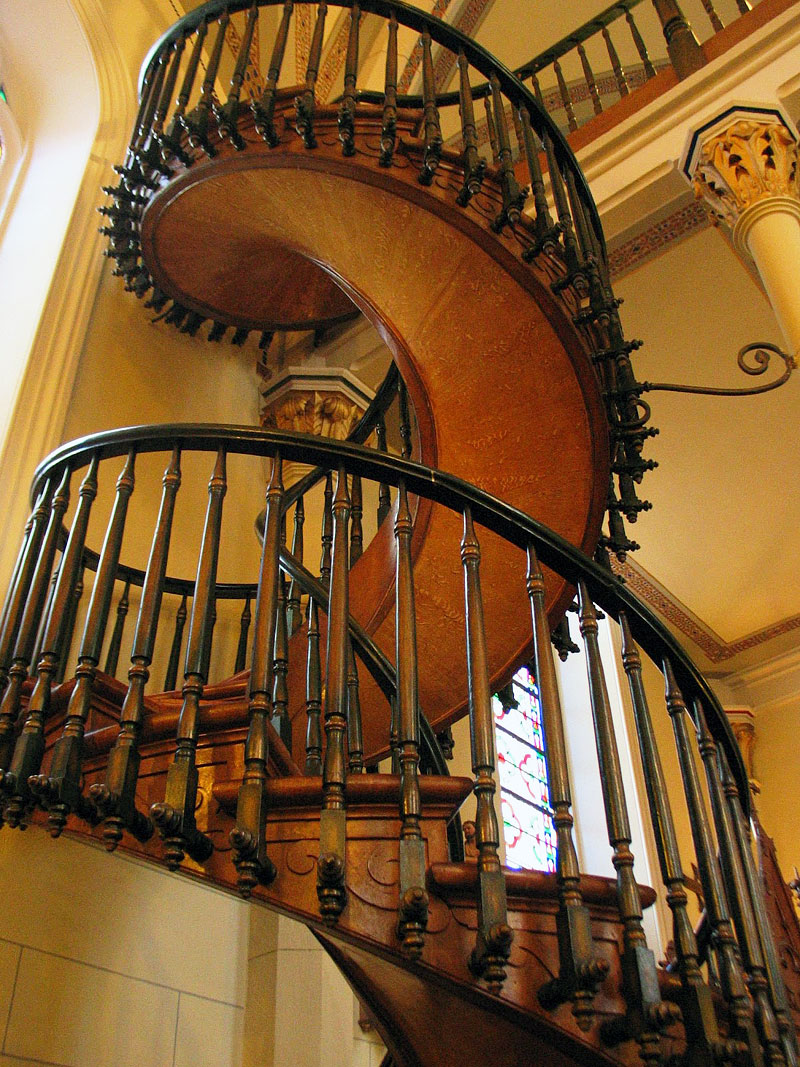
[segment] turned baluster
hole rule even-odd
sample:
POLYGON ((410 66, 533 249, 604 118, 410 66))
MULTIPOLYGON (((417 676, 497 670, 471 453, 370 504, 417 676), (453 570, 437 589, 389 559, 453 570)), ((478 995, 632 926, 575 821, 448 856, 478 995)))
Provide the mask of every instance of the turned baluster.
POLYGON ((237 59, 231 80, 228 98, 224 106, 214 106, 214 112, 218 126, 219 135, 222 140, 228 140, 237 151, 245 150, 245 142, 239 130, 240 104, 241 91, 249 63, 252 43, 258 17, 258 6, 254 0, 249 12, 237 59))
POLYGON ((602 35, 605 42, 615 79, 617 87, 621 97, 629 94, 629 88, 626 76, 621 64, 617 51, 607 26, 603 26, 602 31, 602 35))
POLYGON ((344 90, 338 116, 338 131, 344 157, 355 155, 354 126, 356 105, 355 98, 359 51, 359 26, 361 14, 359 0, 352 0, 347 50, 345 63, 344 90))
POLYGON ((392 163, 396 141, 397 113, 398 50, 397 43, 398 25, 395 12, 392 10, 388 23, 388 36, 384 88, 384 102, 382 116, 382 125, 380 145, 380 165, 387 167, 392 163))
POLYGON ((715 8, 712 0, 701 0, 704 9, 708 17, 712 27, 715 33, 719 32, 725 28, 715 8))
POLYGON ((596 115, 602 114, 603 109, 599 94, 595 77, 583 44, 584 43, 578 42, 577 49, 589 91, 593 106, 596 115))
POLYGON ((73 597, 82 559, 92 504, 97 494, 97 475, 99 457, 94 455, 79 490, 79 500, 59 568, 57 580, 45 627, 40 658, 37 667, 35 684, 29 700, 24 726, 16 744, 10 766, 2 781, 2 790, 7 796, 4 811, 5 821, 13 828, 26 819, 35 802, 30 789, 29 777, 38 775, 45 748, 44 726, 49 716, 52 687, 66 636, 70 602, 73 597))
POLYGON ((269 747, 267 723, 273 711, 273 689, 275 681, 275 650, 279 611, 280 558, 283 496, 282 465, 281 456, 277 453, 273 459, 270 481, 267 489, 265 523, 255 611, 248 702, 249 726, 245 749, 245 770, 237 801, 236 825, 230 833, 239 890, 247 898, 258 883, 267 884, 275 877, 275 867, 267 855, 265 835, 267 803, 266 788, 269 747))
POLYGON ((765 963, 741 857, 736 840, 731 813, 723 791, 717 756, 717 747, 707 725, 702 705, 695 700, 694 709, 699 751, 704 765, 719 851, 719 859, 727 890, 727 896, 737 936, 748 987, 753 1004, 755 1022, 765 1054, 765 1062, 773 1067, 785 1063, 777 1021, 769 998, 765 963))
POLYGON ((64 625, 64 636, 58 664, 53 677, 53 684, 59 684, 64 681, 67 666, 75 635, 75 629, 79 608, 85 589, 85 563, 81 560, 75 582, 73 593, 69 600, 66 611, 64 625))
POLYGON ((503 201, 503 209, 494 220, 492 227, 496 232, 500 232, 505 224, 516 224, 520 218, 525 198, 517 182, 515 175, 506 113, 499 80, 496 74, 492 74, 490 81, 499 149, 499 160, 503 201))
POLYGON ((179 717, 175 755, 167 773, 165 800, 152 805, 150 814, 165 844, 165 855, 169 869, 176 870, 187 854, 199 864, 208 859, 214 850, 211 840, 196 827, 195 816, 198 786, 196 750, 200 726, 200 703, 207 678, 205 673, 212 632, 214 611, 214 597, 219 550, 223 502, 227 487, 225 450, 220 447, 208 489, 209 496, 198 564, 184 666, 183 701, 179 717))
POLYGON ((363 748, 363 738, 358 669, 351 641, 348 637, 348 657, 347 676, 348 698, 347 725, 348 751, 348 771, 352 774, 364 773, 363 748))
POLYGON ((660 20, 670 60, 679 78, 683 79, 702 68, 705 62, 702 51, 689 23, 676 0, 652 0, 653 6, 660 20))
POLYGON ((309 776, 322 774, 321 702, 322 687, 321 676, 319 620, 317 602, 309 596, 308 606, 307 643, 306 699, 307 728, 304 773, 309 776))
POLYGON ((559 949, 559 975, 540 989, 538 997, 543 1007, 550 1011, 567 1000, 571 1000, 573 1014, 580 1029, 585 1032, 591 1027, 594 1014, 592 1003, 596 989, 608 970, 608 963, 597 956, 592 936, 590 917, 580 889, 580 870, 573 837, 573 816, 566 745, 559 692, 550 642, 550 624, 547 616, 545 584, 534 546, 528 547, 527 589, 531 605, 535 675, 538 687, 546 747, 550 795, 557 845, 557 868, 559 909, 556 917, 559 949))
POLYGON ((190 145, 196 149, 202 149, 209 158, 216 156, 217 150, 209 142, 210 120, 214 97, 214 90, 229 20, 229 14, 226 8, 221 17, 217 29, 217 33, 207 67, 199 101, 191 113, 182 115, 181 122, 187 133, 190 145))
POLYGON ((237 674, 244 670, 246 665, 247 642, 251 619, 251 598, 248 594, 245 599, 245 603, 240 618, 240 626, 234 670, 234 674, 237 674))
MULTIPOLYGON (((580 266, 575 236, 563 179, 552 140, 545 129, 541 135, 546 157, 556 215, 558 220, 558 229, 562 236, 564 249, 564 258, 567 268, 567 279, 579 272, 580 266)), ((538 80, 534 74, 532 82, 537 101, 544 108, 544 102, 538 80)))
POLYGON ((313 126, 315 105, 315 87, 320 64, 324 35, 324 27, 328 4, 323 0, 318 6, 317 15, 310 50, 304 92, 295 98, 296 118, 296 131, 302 138, 306 148, 313 149, 317 147, 313 126))
POLYGON ((325 480, 323 514, 321 541, 322 548, 320 566, 320 580, 323 585, 328 585, 330 581, 331 567, 331 559, 333 539, 333 484, 331 472, 327 472, 325 480))
POLYGON ((578 125, 575 115, 570 93, 565 81, 559 59, 554 59, 553 64, 562 104, 567 116, 569 130, 574 131, 578 129, 578 125))
POLYGON ((185 40, 182 36, 175 45, 165 48, 159 58, 151 100, 152 104, 148 126, 139 142, 141 147, 134 150, 134 154, 140 165, 169 174, 169 167, 165 165, 162 148, 164 119, 173 94, 184 46, 185 40))
MULTIPOLYGON (((389 485, 380 482, 378 496, 377 523, 380 526, 388 514, 391 509, 391 499, 389 485)), ((387 453, 386 425, 384 416, 381 414, 375 426, 377 450, 383 453, 387 453)))
POLYGON ((662 877, 667 890, 667 902, 673 917, 673 939, 681 985, 680 1005, 688 1040, 692 1043, 698 1067, 713 1067, 718 1062, 717 1051, 722 1046, 710 988, 704 980, 699 965, 699 950, 687 908, 688 901, 678 843, 670 802, 643 682, 641 658, 633 639, 626 613, 621 611, 622 657, 631 695, 652 825, 662 877))
POLYGON ((129 608, 130 581, 126 581, 116 609, 115 622, 107 652, 104 672, 112 677, 116 676, 125 623, 129 608))
POLYGON ((159 145, 164 146, 164 124, 170 104, 172 100, 185 47, 186 39, 185 34, 181 36, 175 44, 170 64, 157 107, 154 114, 152 126, 152 134, 159 145))
POLYGON ((28 670, 50 586, 52 568, 64 515, 69 503, 69 488, 71 471, 66 467, 48 509, 47 524, 21 620, 8 673, 8 685, 0 703, 0 788, 4 788, 2 778, 9 764, 14 741, 14 733, 20 710, 22 687, 28 676, 28 670))
POLYGON ((94 809, 82 795, 81 784, 83 739, 112 598, 130 497, 134 488, 134 468, 135 454, 132 449, 116 484, 116 497, 103 544, 90 600, 75 673, 76 683, 71 696, 62 734, 54 748, 49 773, 31 782, 31 787, 43 806, 49 810, 48 824, 51 836, 58 837, 64 829, 68 816, 74 812, 82 818, 94 821, 94 809))
POLYGON ((464 531, 461 543, 461 557, 464 573, 467 660, 472 768, 475 776, 473 789, 476 799, 476 839, 479 888, 477 941, 469 962, 471 971, 486 981, 490 991, 498 993, 504 981, 513 935, 508 923, 505 878, 499 856, 499 829, 494 805, 496 765, 494 731, 480 577, 480 548, 475 534, 471 512, 468 507, 464 512, 464 531))
MULTIPOLYGON (((303 497, 299 497, 295 506, 291 554, 302 565, 304 554, 304 545, 303 530, 305 518, 303 497)), ((288 599, 289 625, 289 635, 294 634, 300 627, 302 623, 301 591, 299 583, 293 578, 290 584, 288 599)))
POLYGON ((781 966, 765 904, 764 886, 757 870, 751 846, 751 838, 742 808, 739 793, 724 751, 720 746, 718 753, 722 785, 730 813, 733 833, 741 860, 747 884, 749 897, 753 910, 758 937, 766 965, 766 972, 770 1001, 777 1020, 786 1063, 791 1067, 797 1067, 798 1059, 795 1028, 791 1018, 781 966))
MULTIPOLYGON (((185 111, 185 107, 197 69, 197 63, 192 71, 193 51, 184 77, 184 81, 175 105, 169 127, 166 131, 164 126, 175 89, 180 66, 185 49, 186 36, 182 35, 177 42, 174 55, 165 83, 162 98, 154 122, 153 135, 161 150, 161 158, 167 164, 171 156, 177 158, 183 165, 189 165, 190 159, 181 146, 181 128, 179 110, 182 115, 185 111)), ((205 22, 202 27, 205 36, 205 22)))
POLYGON ((663 664, 667 711, 671 716, 689 814, 691 829, 704 897, 707 917, 713 933, 722 993, 731 1014, 731 1027, 734 1037, 744 1042, 754 1065, 764 1062, 753 1022, 753 1014, 739 960, 738 950, 731 924, 720 867, 711 833, 709 820, 690 743, 687 725, 688 711, 669 660, 665 658, 663 664))
POLYGON ((401 440, 401 454, 403 458, 407 459, 411 458, 412 450, 411 420, 410 415, 408 392, 405 384, 401 379, 398 385, 399 419, 399 423, 401 440))
POLYGON ((290 753, 292 752, 292 728, 288 713, 288 637, 287 614, 287 593, 285 581, 282 574, 279 579, 274 642, 274 678, 273 703, 271 717, 272 724, 290 753))
POLYGON ((183 634, 188 613, 187 608, 187 594, 184 593, 176 612, 173 636, 164 684, 164 691, 172 691, 176 688, 178 668, 180 660, 183 634))
MULTIPOLYGON (((172 453, 163 477, 162 495, 144 580, 131 654, 131 665, 128 672, 128 686, 120 714, 120 728, 107 763, 105 782, 92 784, 89 794, 103 822, 103 838, 106 849, 113 852, 126 829, 141 842, 149 841, 154 829, 151 820, 136 808, 135 795, 138 778, 140 758, 138 746, 144 718, 144 694, 154 650, 164 586, 176 496, 180 485, 180 451, 176 448, 172 453)), ((182 601, 185 619, 185 595, 182 601)))
POLYGON ((633 1038, 639 1043, 640 1056, 645 1063, 659 1064, 661 1057, 659 1031, 678 1014, 675 1006, 661 1001, 655 957, 647 945, 642 923, 641 899, 633 868, 634 860, 630 847, 632 837, 612 714, 599 648, 597 615, 585 584, 582 580, 578 585, 580 630, 584 640, 591 705, 609 841, 613 851, 612 862, 616 871, 618 908, 622 924, 623 953, 622 966, 623 986, 627 1010, 624 1016, 607 1021, 602 1028, 603 1038, 611 1045, 633 1038))
POLYGON ((293 0, 285 0, 281 21, 273 48, 264 89, 260 99, 251 101, 251 107, 254 117, 256 131, 272 149, 280 143, 280 138, 274 124, 274 110, 277 93, 277 86, 284 58, 293 8, 293 0))
POLYGON ((492 157, 493 163, 497 163, 499 159, 499 145, 491 98, 488 95, 483 98, 488 140, 492 157))
POLYGON ((47 479, 40 491, 26 526, 22 544, 5 603, 0 638, 0 692, 4 691, 8 683, 9 672, 20 629, 35 577, 51 504, 53 488, 51 480, 47 479))
POLYGON ((648 80, 656 75, 656 71, 649 56, 647 48, 639 30, 635 22, 632 12, 628 9, 625 16, 635 46, 642 62, 646 79, 648 80))
POLYGON ((350 505, 345 468, 340 466, 333 505, 333 552, 328 619, 327 650, 327 681, 325 693, 324 728, 327 742, 323 766, 323 806, 320 818, 320 849, 318 865, 317 891, 321 915, 326 922, 335 922, 346 904, 345 873, 346 819, 345 802, 345 787, 347 772, 346 742, 348 697, 347 680, 349 600, 348 575, 348 526, 350 505))
POLYGON ((752 10, 752 7, 748 0, 736 0, 737 9, 741 14, 745 14, 752 10))
POLYGON ((540 251, 548 246, 555 247, 557 232, 554 228, 547 201, 538 148, 535 141, 528 109, 523 105, 519 111, 520 123, 522 134, 522 144, 527 164, 534 204, 534 214, 537 240, 534 246, 523 254, 528 262, 540 251))
POLYGON ((422 50, 423 111, 423 132, 424 150, 422 166, 417 181, 426 186, 431 184, 440 161, 443 142, 438 109, 436 105, 436 94, 432 56, 431 35, 426 27, 421 36, 422 50))
POLYGON ((456 199, 459 206, 466 206, 470 199, 480 191, 487 163, 479 157, 477 133, 472 92, 469 77, 469 64, 464 51, 460 50, 458 54, 460 114, 463 146, 462 163, 464 174, 464 181, 456 199))
POLYGON ((413 527, 405 485, 401 480, 398 492, 398 505, 394 528, 396 547, 395 643, 397 672, 397 698, 399 729, 398 757, 400 766, 400 812, 401 824, 399 850, 399 906, 397 932, 405 953, 413 960, 421 956, 428 916, 428 895, 425 889, 426 879, 425 845, 420 828, 421 806, 419 783, 419 722, 418 671, 413 569, 411 550, 413 527))
POLYGON ((362 522, 363 512, 362 483, 360 474, 353 474, 351 484, 351 525, 350 548, 350 563, 351 569, 363 553, 363 526, 362 522))
POLYGON ((160 101, 169 63, 171 48, 164 48, 155 63, 155 70, 152 82, 147 95, 147 102, 142 112, 136 137, 132 145, 132 153, 142 173, 146 174, 147 170, 154 169, 167 173, 167 169, 162 162, 159 145, 154 135, 154 123, 160 101))

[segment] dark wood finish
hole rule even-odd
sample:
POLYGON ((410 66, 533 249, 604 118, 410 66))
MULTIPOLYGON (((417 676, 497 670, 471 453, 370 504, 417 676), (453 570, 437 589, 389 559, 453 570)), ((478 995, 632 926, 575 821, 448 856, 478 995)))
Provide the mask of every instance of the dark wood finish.
POLYGON ((667 902, 673 915, 673 943, 681 986, 679 1002, 686 1027, 692 1032, 697 1063, 710 1067, 715 1063, 720 1036, 710 988, 704 980, 699 965, 699 950, 696 937, 687 910, 686 878, 682 869, 677 837, 668 792, 654 733, 643 681, 641 658, 632 637, 627 615, 621 612, 622 657, 629 684, 654 836, 663 880, 667 890, 667 902))
POLYGON ((785 1063, 777 1021, 768 993, 766 966, 745 874, 742 858, 731 813, 722 786, 716 745, 708 728, 702 706, 695 701, 694 711, 700 755, 704 766, 716 833, 721 870, 726 883, 727 894, 749 991, 753 1004, 754 1016, 764 1054, 764 1062, 773 1065, 785 1063))
POLYGON ((396 546, 395 614, 396 619, 397 709, 398 733, 397 757, 401 781, 400 811, 401 823, 399 850, 400 867, 398 936, 409 958, 420 958, 424 943, 424 932, 427 925, 429 900, 425 887, 425 852, 420 827, 421 806, 418 768, 419 764, 419 709, 416 619, 411 545, 413 526, 405 486, 402 482, 398 491, 398 505, 394 526, 396 546))
MULTIPOLYGON (((140 763, 139 744, 145 720, 145 688, 148 681, 158 627, 174 513, 175 501, 181 479, 179 450, 175 447, 163 477, 162 496, 143 587, 128 676, 128 685, 119 715, 119 726, 108 760, 105 779, 93 785, 90 794, 103 822, 103 838, 106 848, 111 852, 121 842, 124 830, 129 830, 139 841, 147 841, 153 834, 153 822, 136 807, 136 792, 140 763)), ((183 625, 179 615, 186 606, 181 602, 171 652, 179 651, 183 625)))
POLYGON ((593 1021, 592 1001, 598 985, 605 976, 604 962, 597 957, 592 943, 590 917, 582 896, 580 870, 574 842, 571 792, 566 744, 558 685, 550 642, 550 626, 545 607, 545 585, 534 547, 529 546, 527 586, 531 604, 535 675, 538 686, 547 755, 548 779, 557 847, 557 875, 559 908, 557 916, 559 935, 559 975, 539 992, 539 999, 543 1006, 552 1009, 571 999, 573 1014, 581 1030, 588 1031, 593 1021))
POLYGON ((305 149, 313 149, 318 146, 314 130, 315 89, 321 58, 324 35, 324 29, 327 12, 327 3, 323 0, 318 4, 316 19, 309 52, 304 91, 295 98, 297 132, 302 138, 305 149))
POLYGON ((70 470, 67 465, 61 475, 58 487, 47 508, 47 524, 41 545, 16 638, 11 664, 8 670, 8 682, 0 707, 0 788, 4 788, 5 777, 13 752, 15 728, 20 714, 23 687, 28 677, 28 668, 32 658, 38 629, 43 620, 43 610, 50 586, 52 568, 63 519, 69 503, 70 470))
POLYGON ((333 541, 330 588, 330 611, 327 635, 326 674, 324 713, 325 748, 322 771, 322 810, 320 814, 320 847, 317 877, 317 891, 321 914, 325 921, 332 923, 338 919, 347 901, 345 885, 345 822, 347 767, 346 736, 347 732, 348 688, 349 549, 348 532, 350 505, 345 468, 340 466, 332 507, 333 515, 333 541))
POLYGON ((178 724, 175 754, 167 777, 165 797, 151 807, 151 816, 164 840, 166 860, 170 869, 178 868, 186 852, 199 861, 208 856, 213 846, 208 838, 195 828, 195 804, 198 782, 195 756, 200 729, 201 701, 207 677, 208 660, 215 616, 214 594, 219 553, 223 501, 227 490, 225 450, 220 447, 208 488, 208 503, 198 563, 187 644, 182 691, 182 705, 178 724))
MULTIPOLYGON (((94 455, 80 486, 78 503, 61 560, 44 628, 40 656, 36 667, 34 687, 29 700, 24 725, 15 745, 9 768, 3 777, 1 785, 6 797, 2 815, 9 826, 14 827, 26 822, 36 802, 35 794, 31 792, 29 779, 39 773, 45 749, 44 725, 50 714, 50 701, 53 683, 66 638, 70 603, 74 595, 81 565, 92 505, 97 495, 97 476, 99 457, 94 455)), ((56 513, 55 505, 51 516, 56 513)))
POLYGON ((475 839, 480 890, 479 895, 477 941, 469 962, 473 973, 483 978, 491 991, 498 993, 506 976, 506 962, 509 956, 513 935, 507 920, 506 890, 499 857, 499 828, 494 804, 496 755, 485 634, 485 623, 480 576, 480 547, 475 534, 471 513, 468 508, 464 513, 464 531, 461 543, 461 556, 464 573, 464 589, 472 771, 475 776, 473 789, 476 798, 475 839))
POLYGON ((309 598, 308 609, 307 643, 306 690, 306 712, 307 720, 305 762, 305 772, 306 776, 321 775, 322 771, 321 697, 322 691, 320 653, 320 638, 318 606, 314 598, 309 598))
POLYGON ((711 824, 700 788, 699 777, 690 744, 687 724, 688 712, 669 660, 664 660, 665 689, 667 709, 672 721, 684 787, 707 916, 715 937, 715 951, 722 992, 730 1011, 733 1034, 746 1044, 752 1062, 758 1063, 762 1058, 753 1021, 753 1009, 747 993, 730 918, 720 866, 711 833, 711 824))
MULTIPOLYGON (((237 800, 236 825, 230 834, 240 894, 248 898, 256 884, 270 882, 275 874, 274 865, 267 855, 264 836, 266 813, 266 788, 269 747, 267 725, 271 717, 275 728, 273 691, 276 680, 276 638, 280 625, 280 557, 283 493, 281 456, 275 455, 266 496, 266 513, 256 605, 248 696, 248 712, 249 724, 244 756, 244 776, 237 800)), ((286 645, 284 604, 282 645, 286 645)))
POLYGON ((76 811, 83 817, 94 817, 94 810, 82 794, 81 784, 83 739, 90 710, 92 691, 99 666, 102 646, 110 610, 129 501, 134 488, 134 468, 135 454, 132 450, 117 481, 115 501, 109 521, 89 605, 75 673, 76 683, 69 704, 63 732, 54 748, 48 774, 40 776, 31 786, 42 805, 48 809, 48 826, 52 837, 60 836, 70 812, 76 811))
POLYGON ((634 859, 630 846, 632 837, 612 714, 599 648, 597 616, 585 583, 579 582, 580 628, 584 641, 591 707, 597 748, 609 843, 613 850, 612 862, 617 873, 618 906, 623 925, 623 970, 627 1009, 625 1016, 606 1024, 605 1035, 609 1043, 634 1039, 638 1043, 643 1063, 658 1064, 662 1055, 660 1033, 678 1012, 673 1005, 662 1002, 657 978, 655 956, 647 945, 642 923, 642 905, 633 871, 634 859))

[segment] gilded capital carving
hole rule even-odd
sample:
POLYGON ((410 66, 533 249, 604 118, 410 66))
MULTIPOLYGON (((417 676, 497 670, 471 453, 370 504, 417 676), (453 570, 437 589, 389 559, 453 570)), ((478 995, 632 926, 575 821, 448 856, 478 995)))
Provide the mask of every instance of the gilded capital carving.
POLYGON ((714 218, 735 227, 744 212, 753 205, 774 197, 791 198, 800 202, 800 185, 798 181, 798 144, 790 130, 775 118, 740 117, 726 127, 711 134, 701 145, 696 155, 692 177, 696 196, 706 202, 714 218))
POLYGON ((359 419, 364 409, 348 397, 336 392, 292 391, 262 409, 261 424, 263 428, 273 428, 284 431, 308 433, 336 440, 345 440, 359 419))
POLYGON ((753 779, 753 753, 756 737, 753 715, 751 711, 744 709, 725 709, 734 736, 740 748, 745 768, 749 779, 753 779))

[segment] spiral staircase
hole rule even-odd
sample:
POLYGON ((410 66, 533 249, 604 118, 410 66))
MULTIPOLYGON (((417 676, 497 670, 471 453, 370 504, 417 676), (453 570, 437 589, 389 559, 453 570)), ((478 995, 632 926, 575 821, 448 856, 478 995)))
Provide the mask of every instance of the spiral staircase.
MULTIPOLYGON (((184 332, 239 344, 255 332, 265 348, 275 330, 330 327, 361 311, 384 337, 395 363, 348 442, 246 427, 176 424, 105 432, 62 447, 42 463, 0 630, 0 783, 4 824, 86 835, 252 898, 308 924, 368 1006, 397 1066, 463 1064, 466 1033, 472 1061, 483 1064, 574 1063, 796 1063, 795 1033, 749 847, 747 783, 736 745, 712 691, 673 638, 612 573, 607 560, 635 548, 624 527, 647 505, 637 495, 650 428, 617 314, 597 212, 573 155, 535 95, 474 42, 409 5, 373 0, 317 5, 305 84, 290 88, 280 79, 294 4, 213 0, 180 20, 154 47, 143 69, 140 115, 104 212, 114 270, 153 313, 184 332), (506 870, 499 856, 491 695, 528 659, 540 689, 558 855, 556 874, 506 870), (578 869, 561 704, 550 641, 577 594, 615 881, 578 869), (619 621, 663 888, 638 884, 612 714, 597 637, 600 612, 619 621), (690 923, 678 842, 642 674, 642 653, 662 671, 706 906, 698 933, 690 923), (268 471, 259 568, 236 584, 218 581, 225 496, 235 481, 251 482, 268 471), (190 511, 198 563, 194 580, 167 573, 185 464, 209 474, 207 505, 190 511), (317 106, 315 92, 328 6, 350 9, 343 95, 337 107, 317 106), (358 97, 359 35, 363 17, 381 21, 387 51, 382 103, 358 97), (459 68, 458 136, 446 148, 433 76, 433 42, 455 54, 459 68), (143 479, 155 493, 161 500, 147 534, 146 568, 124 559, 129 504, 143 479), (641 916, 663 890, 674 920, 675 963, 661 970, 646 943, 641 916), (398 27, 421 34, 423 97, 415 107, 397 95, 398 27), (469 715, 474 779, 449 776, 437 735, 469 715), (247 104, 242 92, 258 20, 275 31, 266 82, 247 104), (324 484, 319 574, 308 568, 302 502, 324 484), (477 857, 465 857, 456 814, 470 792, 475 795, 477 857), (235 663, 219 657, 212 638, 219 619, 240 627, 235 663), (493 128, 493 159, 479 153, 474 105, 483 99, 493 128), (239 56, 222 84, 223 46, 233 16, 241 18, 239 56), (397 405, 399 454, 368 445, 397 405), (363 538, 363 502, 373 491, 379 502, 375 536, 363 538), (129 666, 119 666, 125 619, 132 603, 136 614, 129 666), (285 487, 285 464, 306 463, 311 473, 285 487), (100 508, 105 532, 99 552, 89 541, 100 508), (162 692, 150 674, 161 661, 168 663, 162 692)), ((234 515, 237 537, 254 516, 234 515)))

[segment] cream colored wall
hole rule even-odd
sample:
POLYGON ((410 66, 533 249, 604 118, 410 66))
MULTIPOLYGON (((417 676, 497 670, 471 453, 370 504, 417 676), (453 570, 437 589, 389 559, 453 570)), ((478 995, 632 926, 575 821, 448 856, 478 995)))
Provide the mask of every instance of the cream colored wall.
POLYGON ((246 960, 250 938, 250 908, 234 897, 153 868, 121 855, 109 856, 100 850, 67 838, 54 842, 34 827, 23 834, 6 830, 0 836, 0 892, 7 903, 0 926, 0 1031, 4 1034, 0 1064, 16 1065, 40 1062, 76 1067, 240 1067, 247 986, 246 960))

